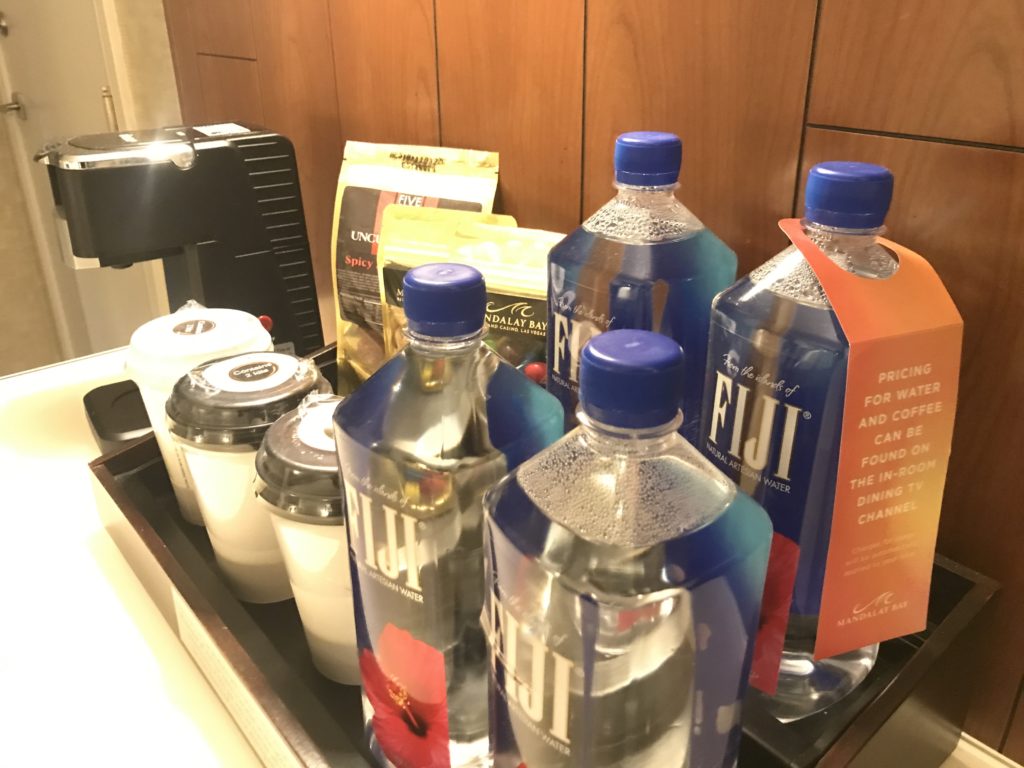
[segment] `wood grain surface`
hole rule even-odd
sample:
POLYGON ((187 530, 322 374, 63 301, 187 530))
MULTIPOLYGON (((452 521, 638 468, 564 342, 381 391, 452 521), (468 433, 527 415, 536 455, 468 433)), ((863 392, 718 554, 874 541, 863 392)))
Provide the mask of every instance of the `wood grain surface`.
POLYGON ((808 119, 814 123, 1018 146, 1024 145, 1024 2, 1015 0, 859 0, 823 0, 808 119))
POLYGON ((479 0, 437 0, 437 16, 441 137, 444 145, 498 151, 500 155, 499 193, 501 210, 516 217, 522 226, 568 232, 579 223, 580 210, 583 83, 583 0, 520 0, 514 3, 492 3, 479 0))
POLYGON ((168 30, 169 41, 178 89, 178 94, 183 124, 190 125, 202 123, 204 108, 197 57, 189 10, 190 0, 164 0, 164 9, 168 30))
POLYGON ((991 625, 976 653, 982 670, 966 731, 998 748, 1024 672, 1024 614, 1019 605, 1024 588, 1024 512, 1015 488, 1024 451, 1024 411, 1017 402, 1024 384, 1024 185, 1024 153, 814 129, 807 130, 805 167, 826 159, 845 159, 878 162, 892 169, 896 180, 893 206, 887 221, 890 237, 924 255, 938 272, 964 319, 965 332, 956 426, 939 536, 939 551, 1002 582, 1002 590, 995 602, 991 625))
MULTIPOLYGON (((333 63, 330 17, 327 0, 252 0, 254 28, 265 127, 290 138, 295 148, 321 317, 333 318, 334 304, 330 266, 330 252, 334 195, 343 149, 333 63)), ((329 338, 334 339, 333 322, 325 322, 325 330, 331 331, 329 338)))
POLYGON ((591 0, 587 6, 583 216, 588 215, 612 196, 612 146, 617 133, 632 130, 666 130, 678 133, 683 139, 683 163, 679 198, 740 255, 740 274, 779 250, 785 242, 776 225, 778 219, 790 215, 799 153, 815 7, 815 0, 780 0, 770 3, 746 3, 739 0, 645 0, 591 0))
POLYGON ((198 53, 197 58, 203 106, 202 115, 203 121, 208 123, 223 122, 239 122, 264 126, 264 117, 258 67, 254 60, 231 58, 198 53))
MULTIPOLYGON (((196 52, 241 58, 255 59, 257 55, 253 29, 253 11, 249 0, 189 0, 189 7, 196 48, 196 52)), ((267 19, 264 23, 277 23, 281 19, 267 19)))
POLYGON ((434 16, 433 0, 330 0, 329 5, 338 110, 343 138, 371 142, 435 145, 439 142, 434 16))

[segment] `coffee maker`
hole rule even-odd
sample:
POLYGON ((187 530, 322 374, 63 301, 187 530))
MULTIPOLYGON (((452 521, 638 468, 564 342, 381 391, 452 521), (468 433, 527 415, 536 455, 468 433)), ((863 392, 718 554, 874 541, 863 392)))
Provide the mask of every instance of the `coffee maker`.
MULTIPOLYGON (((235 123, 190 127, 176 127, 78 136, 42 149, 35 158, 47 167, 55 207, 72 249, 68 265, 75 270, 100 267, 121 268, 152 259, 162 260, 169 305, 174 310, 192 299, 206 306, 239 309, 259 317, 272 336, 276 349, 306 357, 324 344, 294 149, 289 139, 276 133, 235 123)), ((149 425, 134 383, 126 381, 93 390, 84 397, 86 411, 98 444, 105 450, 148 431, 149 425)))
POLYGON ((76 269, 99 267, 123 268, 145 260, 162 259, 171 310, 191 299, 207 306, 240 309, 265 319, 278 349, 305 356, 324 345, 294 150, 290 140, 278 134, 233 123, 78 136, 43 150, 35 157, 47 167, 54 201, 61 225, 66 227, 73 254, 70 266, 76 269))

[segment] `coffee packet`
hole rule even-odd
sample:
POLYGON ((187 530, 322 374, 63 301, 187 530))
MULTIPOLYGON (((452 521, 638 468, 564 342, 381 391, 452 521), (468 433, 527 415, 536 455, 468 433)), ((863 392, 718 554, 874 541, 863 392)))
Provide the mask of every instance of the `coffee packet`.
POLYGON ((496 192, 499 162, 498 153, 448 148, 381 144, 348 141, 346 145, 337 188, 332 241, 332 262, 337 328, 338 388, 340 394, 350 393, 385 361, 379 277, 377 266, 379 240, 384 210, 390 205, 462 210, 490 213, 496 192))
POLYGON ((402 308, 402 281, 407 271, 422 264, 441 262, 456 262, 473 266, 483 274, 487 287, 487 344, 506 360, 542 384, 546 375, 547 283, 547 253, 565 235, 539 230, 519 228, 511 217, 391 206, 384 213, 378 262, 382 292, 381 298, 386 356, 393 355, 405 345, 405 317, 402 308))

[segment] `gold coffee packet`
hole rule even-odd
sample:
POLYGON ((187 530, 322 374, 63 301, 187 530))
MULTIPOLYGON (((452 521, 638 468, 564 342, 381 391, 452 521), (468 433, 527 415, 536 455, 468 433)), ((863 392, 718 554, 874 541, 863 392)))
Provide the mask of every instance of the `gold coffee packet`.
POLYGON ((483 274, 487 288, 487 344, 505 359, 538 382, 543 382, 546 372, 547 288, 547 254, 565 235, 541 230, 517 228, 511 216, 491 216, 455 211, 415 209, 392 206, 384 211, 378 262, 383 292, 381 296, 384 328, 385 354, 389 357, 401 349, 406 341, 404 334, 405 318, 402 308, 402 281, 407 270, 428 263, 462 263, 476 268, 483 274))
POLYGON ((391 205, 482 212, 491 212, 496 191, 499 162, 498 153, 448 148, 379 144, 349 141, 345 147, 336 196, 332 242, 332 262, 337 328, 338 393, 349 394, 385 361, 381 304, 380 272, 377 267, 379 241, 384 211, 391 205))

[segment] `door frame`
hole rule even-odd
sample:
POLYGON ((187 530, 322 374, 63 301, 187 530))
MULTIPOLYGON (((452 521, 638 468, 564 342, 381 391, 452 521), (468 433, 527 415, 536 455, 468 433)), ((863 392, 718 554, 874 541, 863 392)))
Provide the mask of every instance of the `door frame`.
MULTIPOLYGON (((32 187, 33 155, 39 148, 26 146, 23 136, 13 123, 18 118, 12 114, 8 116, 8 133, 13 151, 18 182, 23 194, 35 248, 35 255, 43 276, 46 292, 58 339, 61 356, 65 359, 82 356, 94 352, 85 321, 82 300, 73 274, 59 274, 58 270, 67 269, 61 262, 59 254, 49 255, 53 239, 47 235, 47 228, 53 226, 51 212, 40 208, 32 187)), ((114 0, 92 0, 99 33, 102 56, 120 127, 138 128, 136 107, 128 87, 128 72, 114 0)), ((161 261, 150 261, 135 265, 136 269, 142 269, 149 303, 159 315, 169 311, 161 261)), ((0 88, 4 97, 12 93, 12 84, 5 56, 0 53, 0 88)))

